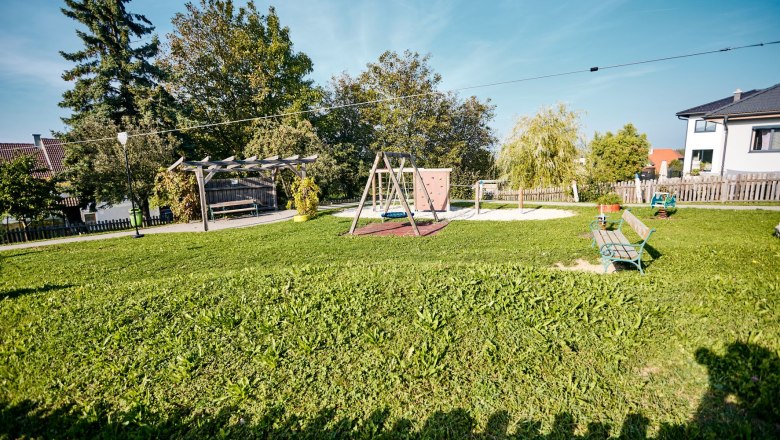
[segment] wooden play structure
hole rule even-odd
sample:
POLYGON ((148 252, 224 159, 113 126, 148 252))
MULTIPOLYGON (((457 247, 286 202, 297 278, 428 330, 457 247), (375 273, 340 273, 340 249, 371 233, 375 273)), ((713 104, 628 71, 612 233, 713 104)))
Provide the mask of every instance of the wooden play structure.
POLYGON ((383 220, 404 218, 408 219, 415 236, 421 236, 420 230, 414 218, 414 213, 408 204, 409 192, 404 173, 412 173, 413 200, 416 211, 431 211, 435 222, 440 222, 436 211, 449 210, 449 169, 427 170, 428 174, 423 174, 416 165, 412 154, 379 151, 376 155, 375 159, 349 231, 349 235, 355 235, 355 231, 370 190, 372 194, 372 206, 375 210, 379 206, 383 220), (396 198, 402 210, 390 210, 396 198), (387 179, 387 194, 385 198, 383 183, 387 179), (392 167, 391 160, 395 160, 399 162, 397 167, 392 167), (438 196, 435 201, 431 196, 429 189, 438 196), (380 191, 377 198, 377 187, 380 191), (383 164, 384 168, 379 167, 383 164))
POLYGON ((256 215, 259 209, 277 209, 276 184, 276 177, 280 169, 287 168, 301 178, 306 178, 306 165, 316 161, 317 155, 302 157, 297 155, 281 159, 277 156, 259 159, 255 156, 241 160, 237 160, 232 156, 222 160, 211 160, 209 156, 199 161, 187 161, 183 156, 169 167, 168 172, 178 168, 195 173, 199 191, 199 197, 203 222, 203 230, 208 231, 209 217, 213 219, 214 215, 242 212, 254 212, 256 215), (224 179, 237 188, 225 188, 221 185, 207 189, 207 185, 217 173, 240 173, 259 173, 262 181, 256 179, 250 182, 251 179, 224 179))

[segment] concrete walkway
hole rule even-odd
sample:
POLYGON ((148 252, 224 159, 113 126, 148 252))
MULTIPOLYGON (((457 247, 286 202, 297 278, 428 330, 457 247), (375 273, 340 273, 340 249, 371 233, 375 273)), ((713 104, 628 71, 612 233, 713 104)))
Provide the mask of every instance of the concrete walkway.
MULTIPOLYGON (((261 213, 258 217, 244 217, 232 219, 219 219, 215 221, 209 221, 209 231, 249 227, 258 225, 282 222, 290 219, 296 214, 296 210, 286 210, 261 213)), ((77 242, 100 240, 123 237, 130 237, 135 235, 135 230, 126 230, 124 231, 101 234, 91 234, 47 240, 37 241, 0 246, 0 251, 13 250, 46 246, 77 242)), ((167 233, 196 232, 203 232, 202 221, 186 223, 174 223, 162 226, 140 229, 140 233, 145 235, 167 233)))

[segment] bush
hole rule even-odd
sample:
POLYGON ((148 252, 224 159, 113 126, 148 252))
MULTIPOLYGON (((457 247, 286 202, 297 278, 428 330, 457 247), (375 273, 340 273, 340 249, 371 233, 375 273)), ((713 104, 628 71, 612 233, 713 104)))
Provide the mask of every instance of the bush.
POLYGON ((160 207, 168 206, 177 222, 187 223, 193 219, 200 217, 200 204, 195 175, 179 170, 168 171, 162 167, 155 178, 152 200, 151 201, 152 205, 160 207))
POLYGON ((314 182, 313 178, 308 177, 303 179, 296 178, 292 185, 293 200, 293 204, 299 215, 307 215, 312 216, 316 215, 318 206, 319 199, 318 196, 319 188, 314 182))
POLYGON ((607 205, 622 204, 623 202, 622 198, 617 194, 613 192, 610 192, 599 197, 596 201, 597 204, 602 205, 607 205))

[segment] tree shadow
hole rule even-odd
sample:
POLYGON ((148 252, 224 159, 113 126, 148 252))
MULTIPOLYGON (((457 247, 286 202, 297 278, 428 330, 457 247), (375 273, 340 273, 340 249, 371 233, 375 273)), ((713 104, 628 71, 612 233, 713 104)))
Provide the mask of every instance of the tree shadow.
MULTIPOLYGON (((572 414, 563 412, 556 415, 549 431, 542 429, 542 422, 534 420, 521 420, 514 422, 507 411, 495 411, 488 419, 483 430, 477 430, 477 420, 464 408, 435 412, 422 422, 401 418, 390 423, 390 411, 386 408, 377 409, 366 416, 338 416, 335 408, 325 406, 310 416, 288 415, 284 407, 271 407, 260 416, 253 417, 237 406, 228 406, 215 413, 185 408, 163 414, 150 412, 140 408, 124 413, 110 412, 109 408, 99 405, 81 409, 72 405, 51 409, 29 400, 16 403, 0 403, 0 438, 215 438, 390 439, 473 439, 481 440, 526 439, 550 440, 565 439, 647 439, 651 420, 639 413, 628 414, 619 429, 603 423, 589 422, 581 434, 576 434, 578 423, 572 414)), ((696 360, 707 367, 710 377, 709 388, 702 399, 696 414, 689 423, 676 425, 663 424, 655 439, 720 438, 778 438, 780 434, 780 359, 776 353, 752 343, 737 342, 728 346, 724 355, 720 356, 707 349, 699 349, 696 353, 696 360)))
POLYGON ((60 285, 52 284, 44 284, 43 286, 37 287, 33 287, 19 288, 13 289, 6 291, 0 291, 0 300, 9 299, 13 299, 24 295, 41 293, 53 291, 66 289, 72 287, 72 284, 64 284, 60 285))

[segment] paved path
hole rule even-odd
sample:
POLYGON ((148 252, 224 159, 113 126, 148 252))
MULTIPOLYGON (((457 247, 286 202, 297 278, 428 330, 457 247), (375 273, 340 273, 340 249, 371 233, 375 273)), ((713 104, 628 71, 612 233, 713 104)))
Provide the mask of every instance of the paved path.
MULTIPOLYGON (((296 213, 295 209, 262 213, 256 217, 245 217, 233 219, 221 219, 209 222, 209 231, 248 227, 264 224, 275 223, 291 219, 296 213)), ((135 230, 86 235, 39 241, 0 246, 0 251, 20 249, 54 245, 76 242, 99 240, 122 237, 129 237, 135 235, 135 230)), ((192 222, 187 224, 176 223, 157 227, 140 229, 140 232, 145 235, 150 234, 192 232, 203 232, 202 222, 192 222)))

